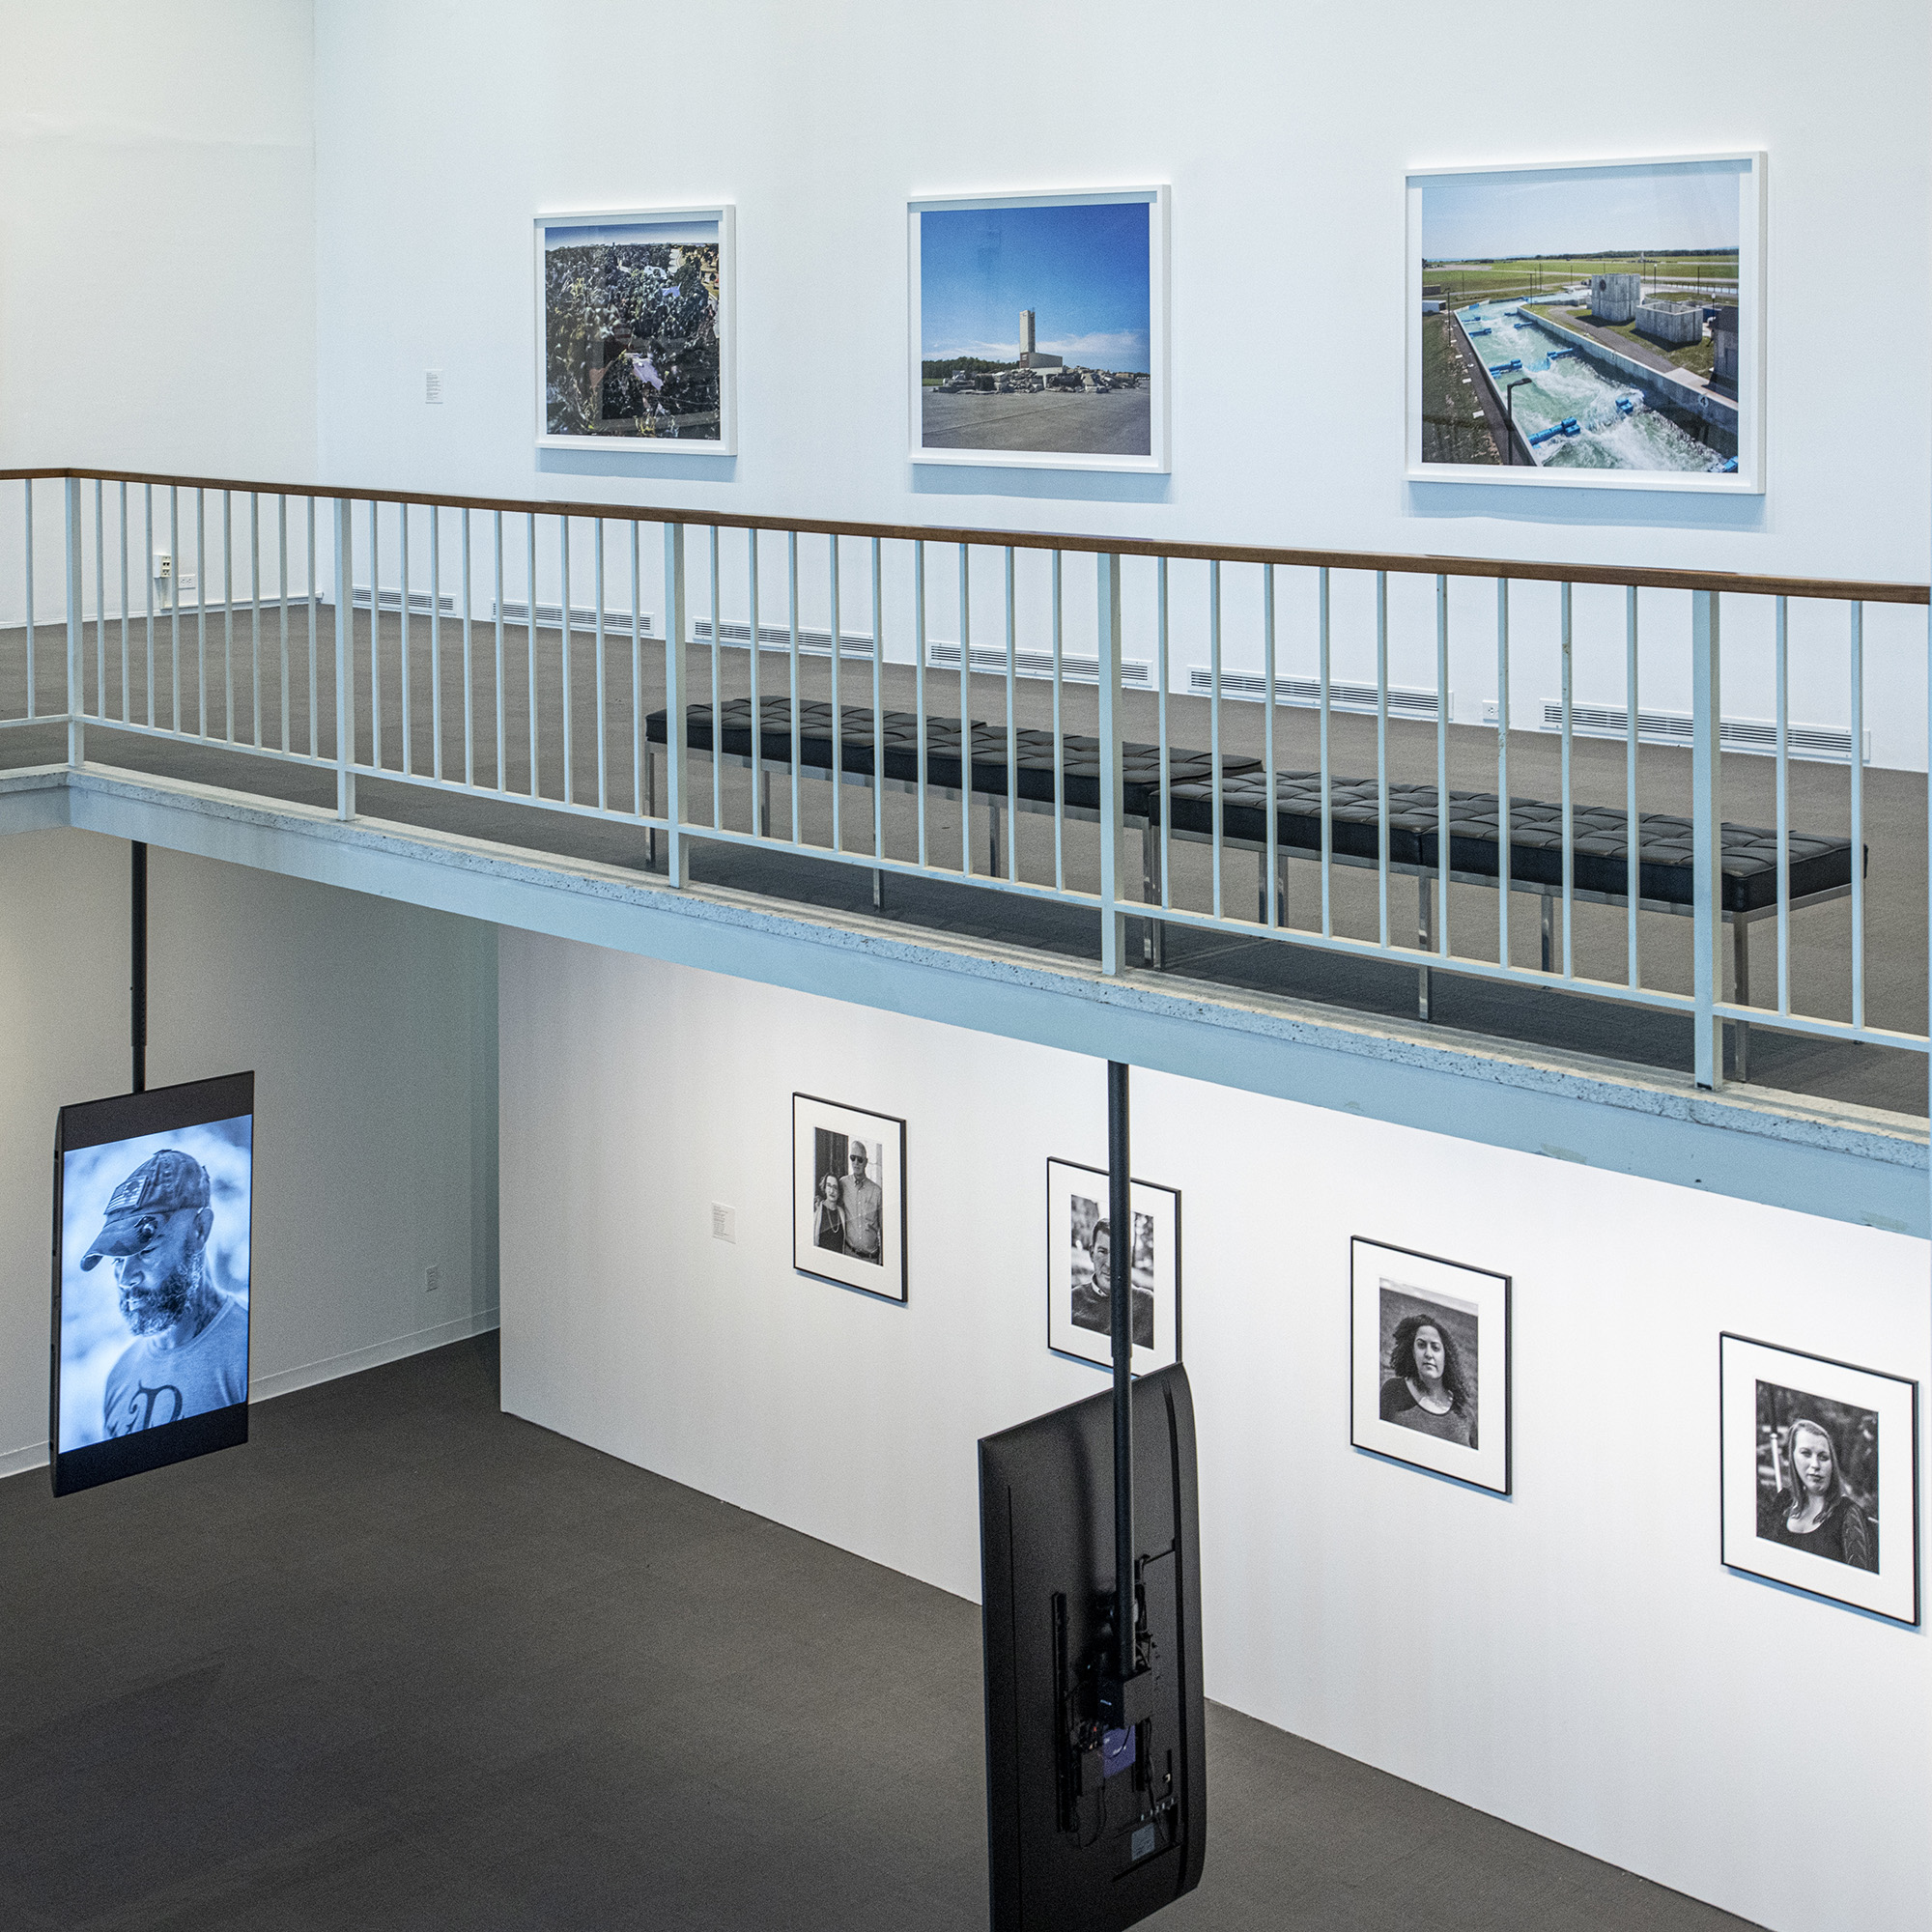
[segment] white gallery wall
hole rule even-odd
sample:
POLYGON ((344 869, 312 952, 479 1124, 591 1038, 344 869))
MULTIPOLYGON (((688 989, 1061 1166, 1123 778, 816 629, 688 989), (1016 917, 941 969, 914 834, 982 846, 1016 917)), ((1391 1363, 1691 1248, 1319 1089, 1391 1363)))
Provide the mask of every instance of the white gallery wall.
MULTIPOLYGON (((313 7, 310 0, 0 0, 0 468, 88 466, 110 469, 300 482, 314 473, 316 431, 313 7)), ((0 486, 0 624, 21 621, 19 484, 0 486)), ((36 507, 37 560, 46 599, 60 585, 60 486, 43 484, 36 507)), ((142 564, 136 548, 131 597, 140 608, 142 564)))
MULTIPOLYGON (((250 1387, 258 1400, 496 1325, 495 931, 440 913, 150 848, 150 1087, 253 1068, 258 1076, 250 1387), (440 1288, 424 1291, 429 1265, 440 1264, 440 1288)), ((57 829, 0 837, 0 1085, 10 1101, 0 1120, 0 1475, 43 1465, 46 1444, 51 1147, 59 1106, 129 1089, 128 846, 92 833, 57 829)))
MULTIPOLYGON (((1905 1932, 1921 1924, 1932 1866, 1932 1664, 1925 1635, 1724 1571, 1719 1560, 1718 1337, 1724 1328, 1925 1381, 1931 1342, 1923 1242, 1145 1072, 1133 1084, 1134 1172, 1183 1193, 1185 1349, 1199 1416, 1208 1692, 1220 1701, 1784 1932, 1905 1932), (1350 1448, 1348 1241, 1355 1234, 1514 1276, 1514 1497, 1496 1498, 1350 1448)), ((977 1437, 1105 1386, 1103 1375, 1045 1350, 1045 1166, 1049 1155, 1105 1164, 1103 1067, 1048 1050, 505 929, 500 935, 503 1403, 511 1411, 961 1595, 978 1597, 977 1437), (790 1097, 794 1090, 908 1119, 910 1302, 900 1307, 793 1273, 789 1213, 790 1097), (735 1208, 735 1242, 712 1238, 712 1204, 735 1208)))
MULTIPOLYGON (((917 524, 1922 582, 1927 571, 1932 396, 1902 321, 1926 305, 1932 167, 1922 118, 1932 17, 1918 0, 1719 0, 1700 10, 1682 85, 1634 83, 1659 56, 1578 11, 1539 13, 1526 65, 1463 14, 1398 0, 1337 9, 1220 0, 1179 16, 1150 0, 996 3, 961 15, 877 0, 816 9, 754 0, 711 5, 334 0, 315 17, 318 429, 322 471, 357 485, 917 524), (1404 172, 1413 168, 1740 151, 1767 153, 1767 494, 1749 499, 1406 482, 1404 477, 1404 172), (916 196, 1154 184, 1172 185, 1173 470, 1167 478, 916 467, 905 458, 905 200, 916 196), (718 204, 737 206, 741 454, 731 459, 534 450, 531 217, 539 211, 718 204), (427 369, 441 371, 443 403, 424 403, 427 369)), ((1925 618, 1875 609, 1867 620, 1868 724, 1877 763, 1923 767, 1925 618)), ((1844 728, 1849 713, 1845 611, 1800 607, 1793 618, 1792 720, 1844 728)), ((1475 724, 1494 688, 1493 594, 1475 582, 1453 591, 1451 682, 1457 718, 1475 724)), ((1623 701, 1624 602, 1610 591, 1577 597, 1577 699, 1623 701)), ((1727 637, 1726 715, 1774 715, 1770 613, 1736 607, 1727 637)), ((1555 589, 1520 592, 1512 698, 1520 710, 1558 693, 1555 589)), ((1689 707, 1685 599, 1647 598, 1643 703, 1689 707)), ((1434 684, 1434 588, 1426 577, 1395 585, 1390 673, 1398 684, 1434 684)), ((1373 669, 1373 611, 1366 582, 1337 589, 1336 675, 1373 669)), ((1224 647, 1230 666, 1259 668, 1259 591, 1230 577, 1224 647)), ((1313 586, 1284 583, 1283 668, 1313 671, 1313 586)), ((1176 640, 1181 663, 1204 662, 1205 586, 1177 572, 1176 640)), ((822 622, 821 564, 807 545, 808 621, 822 622)), ((1023 621, 1039 624, 1046 591, 1022 567, 1023 621)), ((1086 576, 1069 599, 1071 636, 1091 621, 1086 576)), ((888 653, 909 655, 903 612, 889 622, 888 653)), ((997 556, 988 556, 983 609, 998 609, 997 556)))

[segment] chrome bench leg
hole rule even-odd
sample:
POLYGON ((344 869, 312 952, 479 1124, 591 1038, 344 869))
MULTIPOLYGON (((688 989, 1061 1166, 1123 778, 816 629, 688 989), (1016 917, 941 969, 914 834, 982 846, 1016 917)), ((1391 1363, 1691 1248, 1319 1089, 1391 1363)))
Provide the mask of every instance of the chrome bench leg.
MULTIPOLYGON (((1745 1006, 1750 1004, 1749 978, 1748 925, 1741 920, 1733 922, 1734 997, 1736 1005, 1745 1006)), ((1748 1022, 1734 1022, 1735 1052, 1735 1078, 1742 1084, 1749 1081, 1749 1045, 1750 1026, 1748 1022)))
MULTIPOLYGON (((1419 946, 1426 952, 1433 949, 1433 880, 1426 874, 1417 874, 1418 902, 1417 924, 1419 946)), ((1432 1020, 1432 969, 1426 965, 1418 968, 1417 998, 1418 1018, 1426 1022, 1432 1020)))
MULTIPOLYGON (((1150 907, 1158 906, 1161 898, 1161 860, 1158 837, 1152 820, 1144 823, 1142 831, 1143 865, 1143 900, 1150 907)), ((1165 967, 1165 930, 1163 921, 1151 917, 1143 921, 1143 957, 1145 965, 1155 971, 1165 967)))
POLYGON ((1554 932, 1554 899, 1549 894, 1540 895, 1541 915, 1540 923, 1540 965, 1543 972, 1548 974, 1553 971, 1554 932))
POLYGON ((771 835, 771 772, 767 769, 760 772, 759 808, 759 834, 768 838, 771 835))
MULTIPOLYGON (((656 762, 654 751, 647 743, 644 755, 644 795, 646 815, 654 816, 656 811, 655 795, 655 772, 656 762)), ((646 829, 645 842, 646 868, 654 870, 657 865, 657 833, 655 827, 646 829)))
POLYGON ((884 872, 878 868, 873 868, 871 872, 872 892, 872 905, 875 912, 884 910, 884 872))
POLYGON ((998 803, 989 803, 988 810, 989 846, 988 876, 996 879, 1003 876, 1001 855, 1001 832, 1002 810, 998 803))

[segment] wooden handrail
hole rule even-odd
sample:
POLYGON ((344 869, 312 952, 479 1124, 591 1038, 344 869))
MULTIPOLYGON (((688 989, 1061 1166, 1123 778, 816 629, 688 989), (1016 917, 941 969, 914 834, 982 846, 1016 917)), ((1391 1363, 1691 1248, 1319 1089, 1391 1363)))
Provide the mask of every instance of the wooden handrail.
POLYGON ((1932 599, 1926 584, 1659 568, 1547 563, 1530 560, 1226 545, 1052 532, 876 524, 770 517, 690 507, 483 497, 62 468, 0 469, 0 482, 67 479, 484 511, 655 523, 992 547, 1418 575, 1715 592, 1925 607, 1932 599))

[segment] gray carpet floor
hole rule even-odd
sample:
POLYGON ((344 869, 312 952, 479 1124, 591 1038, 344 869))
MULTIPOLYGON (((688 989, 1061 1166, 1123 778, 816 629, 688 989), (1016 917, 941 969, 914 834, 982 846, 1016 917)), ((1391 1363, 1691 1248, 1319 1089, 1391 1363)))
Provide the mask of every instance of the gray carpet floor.
MULTIPOLYGON (((499 1413, 494 1335, 261 1405, 247 1446, 55 1503, 40 1473, 0 1483, 0 1921, 14 1932, 291 1932, 296 1928, 596 1932, 728 1928, 981 1928, 986 1917, 978 1609, 965 1602, 499 1413)), ((1740 1920, 1224 1709, 1209 1707, 1210 1843, 1203 1887, 1164 1919, 1179 1932, 1378 1932, 1425 1922, 1445 1932, 1716 1932, 1740 1920)))
MULTIPOLYGON (((601 696, 594 637, 574 633, 567 680, 559 632, 539 631, 533 667, 526 632, 508 629, 499 687, 494 626, 475 626, 466 685, 460 624, 444 619, 434 672, 426 614, 412 619, 406 668, 400 617, 384 614, 375 650, 384 694, 380 749, 371 728, 369 613, 355 613, 356 753, 399 777, 358 781, 358 809, 372 815, 580 860, 644 867, 648 841, 635 824, 532 810, 515 794, 561 803, 567 771, 573 800, 627 810, 645 793, 636 755, 635 715, 663 705, 663 645, 647 641, 634 690, 628 635, 608 638, 601 696), (440 750, 444 774, 508 789, 508 802, 415 787, 400 774, 431 775, 440 750)), ((225 741, 310 748, 308 609, 295 608, 285 681, 278 612, 263 614, 259 722, 253 613, 184 615, 177 681, 172 624, 156 626, 156 718, 199 730, 204 690, 211 745, 169 743, 91 726, 88 755, 101 762, 318 806, 334 803, 333 771, 236 753, 225 741)), ((1865 1009, 1872 1025, 1923 1035, 1927 1010, 1927 835, 1924 777, 1876 768, 1865 773, 1865 1009)), ((1229 851, 1218 871, 1223 912, 1245 924, 1215 931, 1170 927, 1167 966, 1191 978, 1409 1020, 1417 1015, 1415 970, 1284 943, 1259 923, 1257 856, 1229 851)), ((868 789, 840 787, 839 849, 861 863, 830 864, 834 787, 813 777, 797 787, 799 849, 700 843, 694 877, 798 903, 869 914, 875 831, 888 857, 917 858, 922 826, 916 801, 889 791, 877 825, 868 789)), ((1437 972, 1432 1020, 1457 1030, 1683 1072, 1691 1065, 1690 1020, 1635 1005, 1437 972)), ((1927 1057, 1917 1052, 1834 1041, 1757 1023, 1751 1030, 1749 1076, 1758 1086, 1926 1116, 1927 1057)), ((1098 920, 1082 909, 923 875, 889 881, 883 914, 895 923, 1097 959, 1098 920)), ((1790 924, 1791 1009, 1834 1020, 1851 1017, 1852 907, 1844 900, 1796 911, 1790 924)), ((1021 813, 1009 853, 1021 880, 1098 890, 1097 830, 1069 822, 1057 852, 1051 818, 1021 813)), ((116 626, 100 649, 91 629, 83 656, 90 703, 144 719, 149 696, 144 625, 132 627, 125 684, 116 626)), ((1793 830, 1840 838, 1849 832, 1849 777, 1842 766, 1794 760, 1789 769, 1793 830)), ((1639 916, 1640 982, 1678 993, 1690 990, 1690 920, 1648 912, 1639 916)), ((1623 909, 1578 904, 1572 932, 1577 974, 1620 984, 1628 974, 1623 909)), ((694 757, 692 817, 749 832, 757 801, 750 773, 694 757)), ((923 830, 931 864, 957 869, 965 836, 977 873, 986 872, 992 829, 982 801, 964 829, 956 802, 926 800, 923 830)), ((1736 753, 1724 758, 1724 817, 1759 827, 1776 823, 1773 761, 1736 753)), ((1460 884, 1447 895, 1454 950, 1483 960, 1500 956, 1496 893, 1460 884)), ((1512 795, 1554 800, 1560 793, 1560 741, 1544 731, 1510 733, 1512 795)), ((1623 807, 1623 743, 1577 738, 1573 749, 1577 802, 1623 807)), ((1652 745, 1640 751, 1641 810, 1689 813, 1690 753, 1652 745)), ((1333 931, 1372 939, 1380 928, 1376 872, 1338 867, 1330 876, 1333 931)), ((1495 789, 1495 732, 1461 724, 1447 732, 1452 787, 1495 789)), ((1208 848, 1176 841, 1168 860, 1174 906, 1208 911, 1218 883, 1208 848)), ((1391 780, 1435 782, 1435 726, 1394 720, 1388 735, 1391 780)), ((1375 776, 1375 719, 1337 713, 1330 751, 1337 775, 1375 776)), ((1282 707, 1275 727, 1280 769, 1317 768, 1316 715, 1282 707)), ((0 731, 0 769, 65 758, 59 727, 0 731)), ((315 750, 334 757, 332 615, 322 611, 315 750)), ((1320 930, 1320 867, 1289 862, 1287 927, 1320 930)), ((0 719, 25 712, 24 635, 0 632, 0 719)), ((1262 706, 1230 700, 1221 707, 1225 753, 1261 755, 1262 706)), ((1776 1001, 1776 938, 1770 922, 1750 930, 1752 1001, 1776 1001)), ((1509 958, 1520 967, 1538 961, 1538 899, 1512 895, 1509 958)), ((1170 697, 1171 742, 1206 748, 1211 724, 1205 698, 1170 697)), ((36 704, 58 711, 66 659, 49 631, 36 656, 36 704)), ((1051 683, 1019 678, 1013 709, 1019 726, 1052 725, 1051 683)), ((1415 943, 1417 883, 1397 875, 1390 887, 1390 939, 1415 943)), ((1066 685, 1062 721, 1068 733, 1094 729, 1094 690, 1066 685)), ((972 715, 1005 724, 1004 678, 973 677, 972 715)), ((1123 727, 1131 740, 1157 738, 1155 698, 1129 692, 1123 727)), ((879 680, 886 708, 915 708, 912 667, 886 665, 879 680)), ((718 652, 721 696, 748 691, 750 655, 740 647, 718 652)), ((958 715, 957 674, 928 673, 927 711, 958 715)), ((841 665, 841 701, 871 703, 870 664, 841 665)), ((783 774, 771 780, 773 830, 789 838, 795 803, 783 774)), ((711 652, 694 645, 685 669, 692 700, 710 697, 711 652)), ((802 660, 801 695, 830 696, 829 661, 802 660)), ((786 689, 786 659, 760 653, 761 691, 786 689)))

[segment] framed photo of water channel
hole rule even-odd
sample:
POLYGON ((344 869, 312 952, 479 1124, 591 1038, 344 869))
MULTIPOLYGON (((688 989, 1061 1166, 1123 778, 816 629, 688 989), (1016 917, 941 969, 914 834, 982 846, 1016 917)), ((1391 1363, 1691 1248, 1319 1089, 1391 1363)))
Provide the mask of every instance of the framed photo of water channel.
POLYGON ((1762 260, 1764 156, 1746 153, 1543 167, 1506 166, 1414 172, 1407 177, 1407 475, 1410 480, 1746 495, 1763 492, 1764 312, 1762 260))

